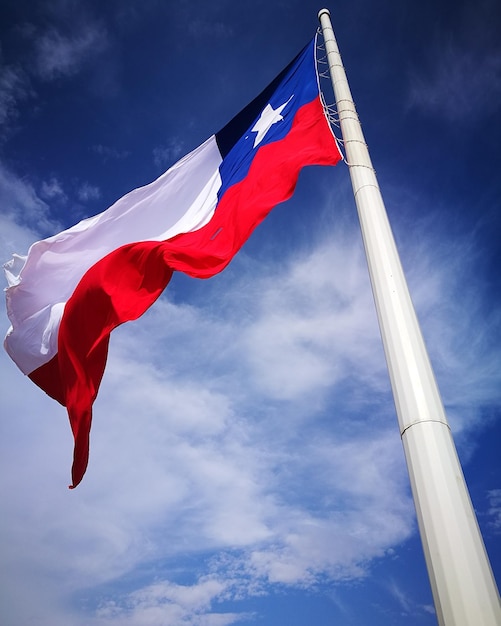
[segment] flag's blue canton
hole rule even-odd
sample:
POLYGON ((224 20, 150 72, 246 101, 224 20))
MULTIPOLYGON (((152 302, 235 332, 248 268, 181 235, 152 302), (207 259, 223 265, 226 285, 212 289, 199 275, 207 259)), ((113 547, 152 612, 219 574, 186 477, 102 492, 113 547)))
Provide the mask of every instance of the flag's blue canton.
POLYGON ((264 145, 282 139, 289 131, 298 109, 318 97, 318 87, 315 62, 315 51, 316 39, 313 39, 303 50, 276 78, 266 89, 221 130, 215 136, 223 161, 219 169, 222 182, 218 195, 219 200, 227 189, 246 177, 256 151, 264 145), (262 111, 268 104, 275 110, 287 103, 281 113, 283 119, 271 126, 260 143, 254 149, 254 144, 257 133, 251 130, 259 119, 262 111))

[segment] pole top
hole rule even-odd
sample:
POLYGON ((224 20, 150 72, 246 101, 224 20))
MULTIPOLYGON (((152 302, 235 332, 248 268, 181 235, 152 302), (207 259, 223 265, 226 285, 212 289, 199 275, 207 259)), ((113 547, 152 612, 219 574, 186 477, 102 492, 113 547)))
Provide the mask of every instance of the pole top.
POLYGON ((324 8, 320 10, 318 14, 318 19, 320 20, 322 15, 325 14, 327 14, 330 18, 330 11, 326 8, 324 8))

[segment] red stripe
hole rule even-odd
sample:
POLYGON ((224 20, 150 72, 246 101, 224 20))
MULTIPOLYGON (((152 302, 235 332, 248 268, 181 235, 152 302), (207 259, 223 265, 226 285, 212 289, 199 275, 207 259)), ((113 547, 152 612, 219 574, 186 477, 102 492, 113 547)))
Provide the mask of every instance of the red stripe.
POLYGON ((75 442, 72 476, 74 488, 81 480, 87 467, 92 408, 104 372, 110 332, 119 324, 135 319, 142 315, 160 295, 170 280, 173 270, 182 271, 193 277, 208 278, 223 270, 257 226, 275 205, 286 200, 292 195, 301 169, 307 165, 335 165, 341 157, 326 122, 320 101, 316 99, 299 110, 290 131, 283 140, 263 146, 256 154, 246 178, 226 191, 209 223, 197 231, 178 235, 164 242, 140 242, 120 247, 96 263, 83 277, 66 305, 59 331, 57 356, 29 376, 34 382, 67 407, 75 442))
POLYGON ((160 295, 168 283, 173 272, 163 260, 162 249, 158 242, 142 242, 124 246, 109 254, 89 269, 80 282, 65 308, 59 332, 58 343, 59 370, 69 418, 75 441, 72 475, 73 488, 81 481, 87 467, 89 451, 89 438, 92 416, 92 405, 97 395, 107 359, 109 336, 112 330, 124 322, 136 319, 146 311, 160 295))

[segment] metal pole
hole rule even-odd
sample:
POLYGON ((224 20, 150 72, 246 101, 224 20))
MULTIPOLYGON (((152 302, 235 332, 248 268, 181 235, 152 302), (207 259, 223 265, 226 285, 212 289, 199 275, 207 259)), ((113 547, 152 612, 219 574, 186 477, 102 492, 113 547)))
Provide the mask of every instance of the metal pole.
POLYGON ((501 626, 501 613, 499 595, 469 495, 433 372, 411 299, 382 198, 343 67, 327 8, 319 13, 341 128, 367 259, 376 308, 391 382, 424 552, 439 624, 446 626, 501 626))

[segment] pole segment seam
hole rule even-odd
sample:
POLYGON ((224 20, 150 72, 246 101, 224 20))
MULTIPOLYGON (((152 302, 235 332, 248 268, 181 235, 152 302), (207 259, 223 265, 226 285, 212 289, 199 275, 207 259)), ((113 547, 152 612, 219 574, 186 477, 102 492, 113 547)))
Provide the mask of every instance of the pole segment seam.
POLYGON ((450 431, 452 432, 449 424, 448 423, 443 421, 444 420, 428 419, 417 419, 417 420, 411 423, 404 428, 401 432, 401 437, 411 428, 414 426, 425 423, 429 423, 429 422, 442 424, 444 426, 450 431))
POLYGON ((342 112, 343 113, 347 112, 354 113, 356 112, 351 110, 345 109, 338 110, 337 111, 340 121, 342 116, 343 121, 344 120, 351 120, 355 121, 359 124, 359 118, 357 117, 346 115, 341 116, 342 112))
POLYGON ((367 143, 363 140, 355 139, 349 139, 345 141, 343 141, 343 144, 354 143, 359 143, 367 147, 367 143))
MULTIPOLYGON (((373 188, 379 191, 379 188, 377 184, 374 184, 369 183, 362 185, 355 190, 354 193, 355 198, 357 194, 362 190, 369 187, 373 188)), ((360 165, 352 165, 348 164, 348 167, 364 167, 368 168, 370 166, 360 165)))

